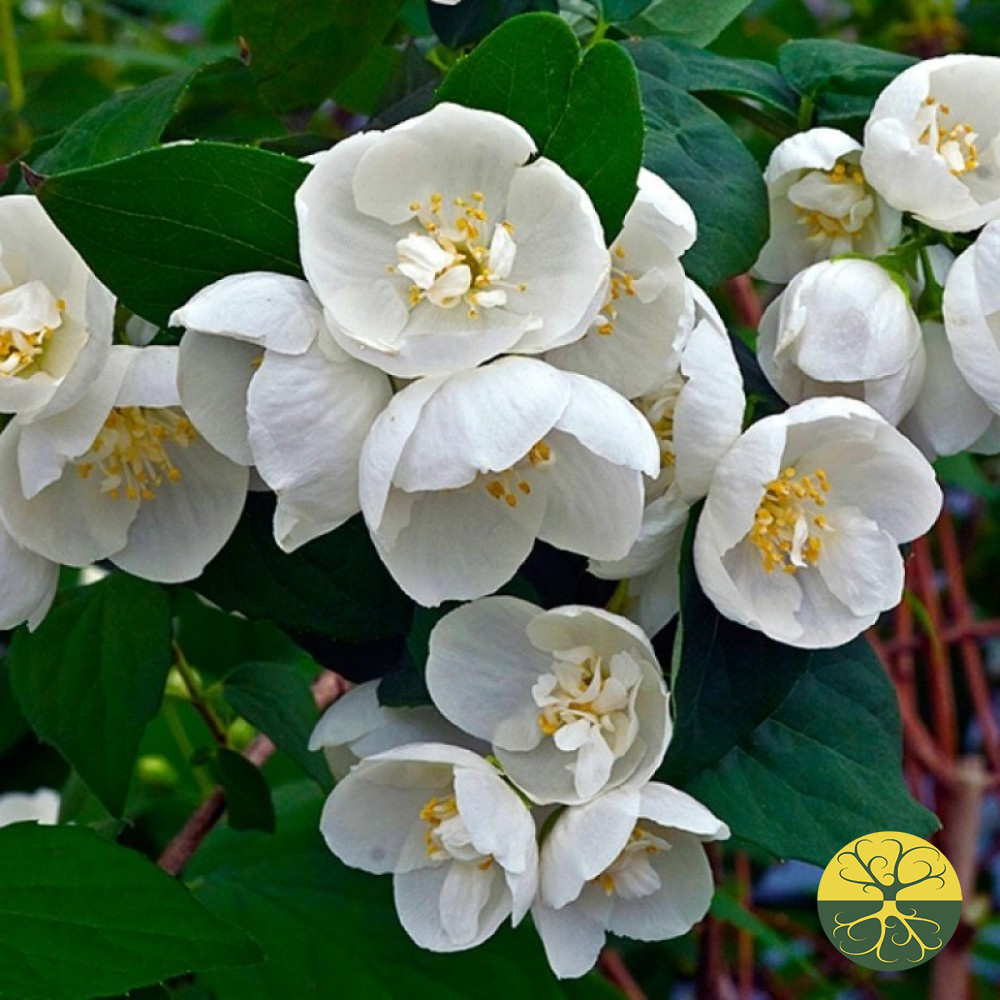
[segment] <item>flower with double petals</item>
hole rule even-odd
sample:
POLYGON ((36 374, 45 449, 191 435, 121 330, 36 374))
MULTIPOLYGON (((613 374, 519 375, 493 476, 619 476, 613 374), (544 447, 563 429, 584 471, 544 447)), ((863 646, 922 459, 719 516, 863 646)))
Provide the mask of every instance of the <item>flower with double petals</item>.
POLYGON ((665 684, 656 658, 646 634, 628 620, 597 608, 570 606, 546 611, 519 599, 504 596, 481 599, 449 613, 433 628, 426 671, 428 690, 441 713, 459 728, 491 744, 508 777, 537 803, 580 803, 627 781, 646 781, 661 761, 671 732, 665 684))
POLYGON ((0 517, 14 540, 26 549, 57 563, 82 567, 106 558, 130 573, 163 583, 194 579, 228 539, 242 510, 248 484, 248 471, 216 452, 197 433, 180 408, 176 385, 177 348, 114 346, 98 379, 74 406, 51 418, 24 423, 15 417, 0 435, 0 517))
POLYGON ((8 534, 0 520, 0 630, 12 629, 26 621, 30 629, 35 629, 47 613, 55 596, 58 584, 59 568, 58 564, 23 548, 8 534))
POLYGON ((916 401, 925 375, 925 355, 919 322, 903 290, 881 266, 870 261, 851 258, 815 264, 798 274, 776 300, 769 305, 761 320, 757 354, 763 371, 782 398, 792 403, 816 396, 845 396, 864 400, 891 423, 896 425, 916 401))
POLYGON ((451 724, 432 706, 390 707, 379 704, 378 696, 379 680, 372 680, 354 687, 330 706, 317 723, 310 737, 309 750, 314 751, 322 749, 333 776, 339 781, 360 759, 408 744, 434 742, 464 747, 480 754, 489 753, 489 747, 451 724))
POLYGON ((764 176, 769 198, 770 235, 754 266, 754 274, 767 281, 784 284, 811 264, 852 252, 874 257, 886 252, 900 240, 902 214, 888 205, 867 182, 859 165, 861 145, 844 132, 824 127, 798 133, 779 143, 771 155, 764 176))
POLYGON ((258 272, 226 277, 200 291, 171 317, 171 325, 186 327, 179 354, 178 385, 181 403, 192 423, 213 447, 240 465, 255 465, 263 480, 278 494, 273 527, 277 544, 287 552, 335 528, 359 511, 357 468, 361 446, 374 420, 392 397, 388 377, 350 357, 335 343, 325 322, 320 304, 304 281, 278 274, 258 272))
POLYGON ((393 873, 394 902, 403 928, 419 946, 447 953, 474 947, 493 934, 508 915, 516 925, 529 909, 537 888, 537 848, 534 822, 525 804, 487 761, 466 749, 431 743, 406 746, 364 759, 334 788, 323 810, 320 829, 331 851, 346 864, 376 874, 393 873))
POLYGON ((49 219, 34 195, 14 195, 0 198, 0 412, 20 414, 23 421, 50 416, 68 408, 82 396, 103 365, 111 345, 115 298, 93 275, 81 257, 49 219))
POLYGON ((610 388, 585 376, 564 372, 533 358, 506 357, 480 368, 449 376, 422 378, 399 391, 375 423, 362 449, 360 472, 361 509, 381 557, 401 588, 421 604, 432 606, 450 599, 472 599, 490 593, 509 580, 528 555, 537 537, 559 548, 598 558, 621 558, 639 533, 643 504, 643 472, 653 477, 660 467, 655 436, 639 412, 610 388))
POLYGON ((678 353, 691 328, 691 312, 684 274, 678 258, 693 244, 696 234, 696 221, 690 206, 660 177, 644 169, 639 172, 638 194, 625 218, 622 230, 610 248, 611 276, 607 297, 598 316, 582 339, 546 354, 545 360, 561 368, 597 378, 631 399, 654 389, 676 369, 678 353))
POLYGON ((994 97, 1000 87, 1000 57, 958 54, 925 60, 905 70, 882 91, 866 124, 861 166, 869 183, 894 207, 914 214, 918 220, 943 231, 968 231, 1000 217, 1000 175, 997 158, 1000 124, 992 109, 994 97))
POLYGON ((628 554, 619 561, 590 560, 589 571, 600 579, 629 579, 621 608, 649 634, 654 636, 679 609, 679 555, 691 505, 707 493, 717 463, 741 433, 745 401, 739 368, 722 320, 711 301, 693 282, 687 283, 696 323, 670 375, 654 390, 632 401, 647 418, 657 437, 661 453, 661 472, 655 479, 646 481, 646 505, 639 537, 628 554))
POLYGON ((395 376, 439 375, 473 367, 502 353, 540 353, 581 337, 602 304, 610 265, 598 218, 585 190, 544 156, 528 162, 536 151, 532 138, 519 125, 495 113, 444 103, 385 132, 360 132, 312 159, 315 167, 295 195, 303 270, 326 312, 334 336, 346 352, 395 376))
POLYGON ((865 404, 841 397, 811 399, 751 425, 718 464, 698 525, 694 547, 695 568, 702 588, 723 615, 784 643, 805 649, 842 645, 875 622, 881 612, 895 606, 903 593, 903 564, 897 546, 928 531, 940 511, 941 494, 932 469, 916 447, 865 404))
POLYGON ((702 842, 729 838, 729 828, 692 797, 669 786, 652 782, 642 785, 632 783, 613 790, 584 805, 569 807, 557 817, 543 842, 540 854, 540 889, 531 913, 551 966, 559 978, 582 976, 594 966, 608 932, 645 941, 665 940, 685 934, 706 915, 714 890, 713 878, 702 842))

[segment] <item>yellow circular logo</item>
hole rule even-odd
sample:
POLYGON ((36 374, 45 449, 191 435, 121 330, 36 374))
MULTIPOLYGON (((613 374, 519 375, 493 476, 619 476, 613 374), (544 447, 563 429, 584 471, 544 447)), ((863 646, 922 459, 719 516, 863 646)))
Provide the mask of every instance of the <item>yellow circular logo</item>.
POLYGON ((903 832, 884 831, 869 834, 849 843, 827 864, 818 891, 818 914, 827 937, 841 953, 863 967, 883 971, 897 970, 927 962, 946 944, 957 928, 962 908, 961 888, 953 866, 937 847, 927 841, 903 832))

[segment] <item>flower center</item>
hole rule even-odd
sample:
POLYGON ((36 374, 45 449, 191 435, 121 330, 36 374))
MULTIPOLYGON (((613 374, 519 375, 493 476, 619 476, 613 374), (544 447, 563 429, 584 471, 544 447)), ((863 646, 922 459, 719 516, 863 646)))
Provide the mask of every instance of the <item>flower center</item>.
POLYGON ((617 895, 625 899, 637 899, 651 895, 661 888, 661 880, 650 861, 653 856, 671 848, 670 844, 638 824, 634 828, 626 845, 608 868, 593 880, 608 896, 617 895))
POLYGON ((486 490, 494 499, 502 500, 510 507, 516 507, 518 503, 518 494, 530 495, 532 488, 527 476, 530 470, 539 470, 550 466, 555 460, 550 447, 543 441, 539 441, 532 447, 524 458, 508 469, 491 474, 484 484, 486 490))
POLYGON ((419 814, 420 818, 427 826, 424 837, 428 857, 436 861, 458 860, 463 861, 476 861, 480 870, 487 870, 494 860, 492 855, 482 855, 471 843, 471 836, 459 813, 456 798, 453 794, 445 797, 433 797, 426 802, 419 814))
POLYGON ((861 170, 856 165, 839 162, 830 170, 811 170, 788 189, 788 197, 794 208, 798 223, 806 227, 809 239, 832 239, 858 234, 874 210, 875 203, 861 170))
POLYGON ((397 242, 397 262, 388 266, 389 273, 399 273, 409 278, 408 301, 411 308, 426 300, 441 308, 452 308, 464 301, 469 319, 476 319, 482 310, 507 305, 509 290, 525 291, 527 285, 507 282, 516 254, 513 224, 505 220, 493 226, 485 206, 485 194, 476 190, 467 197, 456 197, 452 202, 454 212, 450 220, 444 214, 444 199, 441 193, 433 193, 426 204, 414 200, 409 207, 423 231, 413 233, 397 242))
POLYGON ((975 140, 979 137, 970 123, 957 123, 947 128, 942 120, 951 116, 950 107, 928 94, 916 116, 917 125, 922 128, 917 140, 922 144, 932 146, 945 160, 951 173, 956 176, 978 168, 979 156, 975 140))
POLYGON ((2 295, 6 324, 0 321, 0 377, 12 377, 20 375, 38 364, 54 331, 61 324, 66 305, 65 300, 54 298, 41 282, 31 282, 2 295))
POLYGON ((608 664, 590 645, 555 651, 552 672, 540 675, 532 690, 533 699, 541 711, 537 718, 538 726, 546 736, 552 736, 559 750, 576 751, 587 742, 604 741, 615 759, 624 755, 632 744, 637 726, 634 711, 634 705, 642 675, 640 665, 626 652, 615 653, 608 664))
POLYGON ((764 569, 769 573, 780 566, 785 573, 793 573, 803 566, 816 564, 821 548, 821 537, 812 533, 812 529, 827 530, 827 522, 817 509, 826 506, 826 494, 831 488, 825 470, 817 468, 812 475, 797 476, 796 468, 790 466, 783 471, 780 476, 765 485, 765 494, 756 511, 754 522, 749 534, 750 541, 761 551, 764 569))
POLYGON ((619 244, 612 248, 612 263, 608 297, 600 312, 600 316, 597 321, 597 330, 600 335, 606 336, 612 334, 617 316, 616 302, 623 297, 634 297, 636 293, 634 276, 630 273, 615 265, 615 260, 623 260, 626 256, 626 252, 619 244))
POLYGON ((165 482, 179 482, 182 474, 171 461, 165 449, 169 442, 185 448, 195 439, 196 433, 190 421, 176 408, 152 408, 130 406, 113 408, 88 452, 76 461, 78 476, 87 480, 96 468, 101 477, 100 492, 115 500, 123 496, 130 500, 152 500, 155 496, 155 489, 165 482))
POLYGON ((676 461, 675 451, 673 442, 675 410, 681 393, 687 382, 678 369, 673 373, 662 387, 655 391, 644 395, 633 401, 634 405, 642 412, 655 434, 660 448, 661 466, 674 466, 676 461))

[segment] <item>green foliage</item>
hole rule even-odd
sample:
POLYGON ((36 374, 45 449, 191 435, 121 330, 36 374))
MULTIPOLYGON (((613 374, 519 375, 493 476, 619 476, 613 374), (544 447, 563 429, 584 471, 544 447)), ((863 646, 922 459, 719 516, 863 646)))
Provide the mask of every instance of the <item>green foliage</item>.
POLYGON ((22 710, 39 737, 57 747, 113 816, 122 815, 138 747, 146 724, 157 713, 171 659, 171 627, 168 601, 160 587, 118 572, 93 585, 80 589, 55 607, 35 633, 19 631, 8 656, 13 686, 22 710))
POLYGON ((109 163, 47 178, 35 190, 47 212, 100 278, 133 311, 158 325, 166 325, 170 313, 204 286, 229 274, 262 269, 301 276, 293 202, 294 191, 308 173, 308 166, 291 158, 255 149, 206 142, 153 149, 109 163))
POLYGON ((519 123, 531 134, 541 154, 554 160, 586 189, 594 203, 609 242, 615 238, 633 196, 641 157, 643 128, 634 68, 613 43, 599 43, 583 54, 570 28, 556 16, 541 13, 522 16, 501 26, 450 71, 437 92, 435 99, 498 112, 519 123))
POLYGON ((0 829, 0 997, 12 1000, 81 1000, 117 993, 187 972, 243 965, 256 961, 259 951, 243 932, 208 913, 184 887, 136 853, 103 840, 83 827, 38 827, 27 823, 0 829))
POLYGON ((671 689, 677 725, 659 777, 686 790, 727 820, 735 837, 756 844, 775 855, 824 865, 843 844, 872 830, 891 829, 926 836, 938 826, 935 817, 911 798, 900 776, 901 733, 894 689, 867 641, 862 636, 839 648, 812 651, 789 648, 721 617, 697 585, 689 550, 682 567, 682 598, 679 658, 671 689))
POLYGON ((693 96, 649 72, 640 71, 639 79, 647 131, 644 153, 645 166, 665 179, 692 205, 698 224, 698 239, 683 258, 685 271, 700 284, 710 288, 724 279, 746 271, 755 260, 769 233, 766 191, 759 166, 728 125, 693 96))
POLYGON ((246 930, 259 944, 267 959, 262 965, 208 973, 198 978, 220 1000, 279 1000, 326 997, 334 987, 339 996, 391 1000, 428 996, 449 1000, 504 1000, 525 995, 544 1000, 611 998, 615 992, 598 984, 564 990, 548 969, 538 940, 527 925, 514 932, 503 928, 493 939, 471 952, 443 955, 422 951, 402 932, 393 908, 390 877, 377 878, 343 866, 325 847, 317 830, 320 800, 314 786, 285 787, 277 800, 284 825, 276 836, 236 835, 219 828, 196 859, 197 898, 217 916, 246 930))
POLYGON ((328 789, 331 781, 329 772, 321 755, 308 751, 309 738, 318 718, 316 706, 308 685, 296 666, 280 663, 248 662, 238 667, 226 676, 224 683, 224 697, 237 713, 266 735, 324 789, 328 789))
POLYGON ((380 0, 374 3, 358 3, 353 0, 298 0, 293 9, 279 0, 231 0, 236 31, 246 40, 250 54, 250 67, 258 82, 262 96, 277 110, 284 111, 315 105, 325 98, 362 63, 368 50, 386 37, 401 7, 402 0, 380 0))
POLYGON ((226 812, 228 824, 232 829, 242 831, 257 830, 272 834, 276 827, 276 818, 269 785, 262 772, 242 755, 226 747, 219 747, 216 751, 212 771, 226 793, 226 812))
POLYGON ((413 604, 397 587, 382 564, 359 517, 288 555, 276 546, 271 527, 273 500, 251 493, 246 510, 232 537, 198 580, 195 587, 216 604, 252 618, 267 619, 289 629, 317 632, 336 639, 357 642, 406 633, 413 604))
POLYGON ((559 7, 558 0, 464 0, 456 6, 428 3, 429 25, 445 45, 454 48, 480 41, 504 21, 516 15, 532 12, 543 12, 558 13, 559 7))
POLYGON ((693 3, 688 0, 653 0, 639 16, 627 22, 624 27, 627 32, 643 36, 665 34, 681 38, 697 46, 707 45, 750 4, 751 0, 714 0, 710 3, 693 3))
POLYGON ((811 39, 790 42, 781 47, 778 56, 779 71, 790 84, 815 105, 816 124, 859 130, 882 89, 901 72, 916 61, 912 57, 864 46, 828 39, 811 39))

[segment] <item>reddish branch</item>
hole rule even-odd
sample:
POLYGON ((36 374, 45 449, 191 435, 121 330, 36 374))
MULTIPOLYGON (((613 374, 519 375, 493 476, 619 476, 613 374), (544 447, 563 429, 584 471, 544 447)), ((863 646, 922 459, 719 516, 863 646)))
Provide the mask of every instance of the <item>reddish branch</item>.
POLYGON ((619 953, 612 948, 605 948, 601 953, 598 963, 598 968, 601 974, 624 994, 630 1000, 647 1000, 646 995, 625 965, 619 953))
MULTIPOLYGON (((189 860, 224 814, 226 806, 225 791, 218 787, 195 811, 165 849, 157 862, 160 867, 174 877, 179 876, 189 860)), ((318 709, 323 710, 348 691, 349 683, 333 672, 325 671, 311 686, 318 709)), ((243 757, 259 768, 272 756, 277 747, 266 736, 258 735, 243 752, 243 757)))

